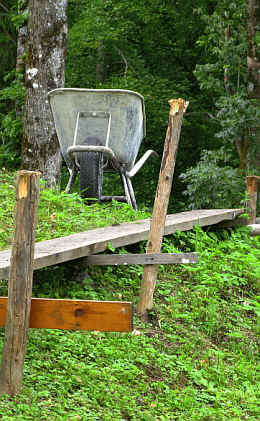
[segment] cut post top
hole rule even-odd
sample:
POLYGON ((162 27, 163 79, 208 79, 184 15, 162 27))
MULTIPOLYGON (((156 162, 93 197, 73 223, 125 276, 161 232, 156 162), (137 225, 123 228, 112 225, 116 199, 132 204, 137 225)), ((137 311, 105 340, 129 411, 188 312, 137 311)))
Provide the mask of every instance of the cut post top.
POLYGON ((183 110, 183 112, 185 112, 189 104, 189 102, 184 100, 185 99, 179 98, 177 99, 170 99, 168 102, 170 106, 170 116, 173 116, 179 112, 179 110, 183 110))

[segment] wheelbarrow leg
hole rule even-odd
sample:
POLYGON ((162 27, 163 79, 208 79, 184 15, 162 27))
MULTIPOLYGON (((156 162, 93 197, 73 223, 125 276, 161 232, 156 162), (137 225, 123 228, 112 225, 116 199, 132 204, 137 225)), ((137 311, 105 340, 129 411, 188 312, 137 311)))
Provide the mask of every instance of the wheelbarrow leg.
POLYGON ((130 194, 127 181, 126 177, 123 170, 120 167, 120 175, 121 179, 124 189, 126 200, 126 201, 129 205, 133 206, 132 203, 130 194))
POLYGON ((75 166, 71 169, 69 169, 70 175, 68 183, 65 190, 66 193, 70 193, 71 191, 72 186, 74 182, 78 172, 75 166))
POLYGON ((130 178, 126 176, 126 179, 128 187, 129 194, 130 196, 133 209, 137 211, 138 209, 136 201, 134 192, 131 180, 130 178))
POLYGON ((121 167, 120 170, 120 174, 122 182, 124 189, 125 194, 126 202, 133 207, 134 210, 137 210, 137 206, 135 197, 134 192, 130 178, 126 176, 126 175, 123 169, 121 167))

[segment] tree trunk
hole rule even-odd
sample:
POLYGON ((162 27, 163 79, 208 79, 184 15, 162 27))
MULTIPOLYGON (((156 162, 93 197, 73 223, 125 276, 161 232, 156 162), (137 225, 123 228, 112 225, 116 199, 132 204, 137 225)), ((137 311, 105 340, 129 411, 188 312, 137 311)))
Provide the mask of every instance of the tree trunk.
POLYGON ((26 58, 26 69, 25 76, 26 94, 24 124, 24 136, 22 146, 22 168, 30 170, 40 170, 47 187, 56 187, 60 180, 60 176, 61 156, 57 137, 50 108, 47 97, 48 91, 64 86, 65 58, 67 39, 67 29, 66 10, 67 0, 29 0, 28 9, 29 9, 28 24, 27 28, 28 32, 26 58))
POLYGON ((248 63, 249 85, 248 89, 250 97, 260 100, 260 54, 259 41, 258 42, 255 36, 260 34, 259 28, 260 20, 260 5, 259 0, 247 0, 247 31, 248 53, 248 63))
MULTIPOLYGON (((260 22, 260 5, 259 0, 247 0, 247 22, 246 20, 247 30, 248 55, 247 59, 248 71, 248 95, 257 106, 260 111, 260 55, 259 38, 260 32, 259 28, 260 22)), ((254 134, 255 151, 254 155, 251 159, 253 168, 259 168, 260 164, 260 152, 259 148, 260 142, 259 126, 251 130, 254 134)))
POLYGON ((239 166, 241 170, 246 170, 248 166, 249 150, 250 144, 247 138, 248 137, 241 137, 243 138, 237 140, 236 143, 236 148, 239 156, 240 162, 240 166, 239 166))
POLYGON ((103 41, 99 41, 98 43, 97 52, 96 72, 96 80, 101 83, 104 82, 105 78, 105 60, 104 45, 103 41))
MULTIPOLYGON (((97 53, 96 72, 96 81, 101 83, 104 82, 105 78, 105 57, 104 44, 103 40, 99 40, 98 42, 97 53)), ((101 4, 104 5, 104 0, 101 0, 101 4)))
MULTIPOLYGON (((229 68, 227 67, 225 67, 224 72, 224 82, 226 93, 227 96, 231 96, 231 87, 229 75, 229 68)), ((231 36, 231 32, 229 24, 225 30, 225 43, 226 45, 229 41, 231 36)))

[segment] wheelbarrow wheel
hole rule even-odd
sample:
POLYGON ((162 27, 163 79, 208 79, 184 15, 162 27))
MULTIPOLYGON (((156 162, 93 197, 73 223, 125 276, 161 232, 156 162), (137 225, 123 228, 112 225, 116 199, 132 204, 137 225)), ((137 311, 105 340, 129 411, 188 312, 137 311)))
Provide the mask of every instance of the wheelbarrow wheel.
POLYGON ((79 154, 80 174, 80 194, 82 198, 96 199, 101 200, 102 191, 103 175, 103 153, 97 152, 82 152, 79 154))

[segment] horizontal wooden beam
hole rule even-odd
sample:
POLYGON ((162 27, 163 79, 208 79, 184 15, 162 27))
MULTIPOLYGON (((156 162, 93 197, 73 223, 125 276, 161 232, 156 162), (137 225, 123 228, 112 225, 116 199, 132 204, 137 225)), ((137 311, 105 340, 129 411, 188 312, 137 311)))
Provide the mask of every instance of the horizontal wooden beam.
MULTIPOLYGON (((65 237, 40 242, 35 244, 34 270, 49 266, 99 253, 105 251, 109 245, 116 248, 136 243, 143 240, 147 239, 150 227, 150 219, 144 220, 110 226, 110 227, 99 228, 65 237)), ((220 209, 214 210, 199 210, 183 212, 178 214, 168 215, 166 219, 164 235, 172 234, 178 230, 183 231, 190 230, 196 225, 205 226, 219 223, 224 220, 233 220, 237 216, 244 212, 242 209, 220 209)), ((10 263, 10 250, 0 251, 0 279, 8 279, 10 263)))
MULTIPOLYGON (((92 301, 78 300, 56 299, 33 298, 31 302, 30 328, 40 328, 70 330, 85 330, 129 332, 133 330, 133 311, 131 302, 103 301, 92 301)), ((6 315, 7 297, 0 297, 0 326, 5 326, 6 315)))
POLYGON ((198 263, 198 253, 152 253, 150 254, 120 254, 92 255, 87 257, 87 263, 90 265, 134 265, 141 264, 139 265, 167 264, 183 264, 198 263))

